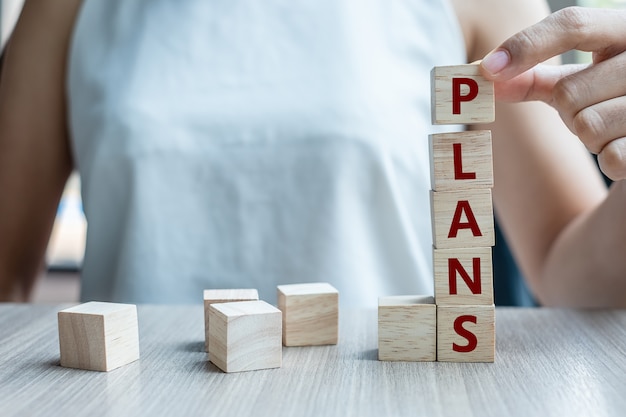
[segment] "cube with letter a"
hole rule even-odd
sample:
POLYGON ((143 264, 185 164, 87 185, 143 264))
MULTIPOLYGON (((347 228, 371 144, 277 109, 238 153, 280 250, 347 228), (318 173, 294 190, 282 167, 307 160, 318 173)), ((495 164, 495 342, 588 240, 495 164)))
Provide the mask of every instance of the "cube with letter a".
POLYGON ((470 190, 450 191, 431 191, 431 211, 433 231, 433 242, 436 249, 449 248, 478 247, 494 246, 495 236, 491 189, 474 189, 470 190))
POLYGON ((451 362, 495 362, 495 305, 437 305, 437 360, 451 362))
POLYGON ((492 82, 483 78, 479 71, 479 65, 473 64, 446 66, 435 67, 431 72, 431 99, 432 123, 436 125, 447 124, 464 124, 489 123, 495 120, 494 86, 492 82))

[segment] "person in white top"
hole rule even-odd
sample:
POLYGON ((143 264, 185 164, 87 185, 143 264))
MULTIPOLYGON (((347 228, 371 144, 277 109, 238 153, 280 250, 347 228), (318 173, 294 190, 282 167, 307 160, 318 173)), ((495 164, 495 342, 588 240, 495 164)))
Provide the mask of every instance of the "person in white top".
POLYGON ((82 298, 144 302, 197 302, 203 288, 257 287, 262 298, 274 303, 277 284, 327 280, 340 290, 343 305, 375 304, 380 293, 432 293, 430 254, 430 236, 427 134, 432 130, 429 118, 429 70, 436 62, 451 64, 466 60, 460 29, 452 8, 444 1, 410 0, 390 8, 386 1, 323 0, 294 2, 268 1, 260 8, 255 0, 240 0, 235 4, 201 0, 190 0, 182 4, 166 0, 120 0, 84 2, 74 27, 67 72, 69 126, 74 159, 81 173, 85 211, 89 225, 82 288, 82 298))
MULTIPOLYGON (((204 287, 258 287, 261 297, 271 301, 276 283, 328 281, 340 289, 343 305, 374 305, 378 295, 432 292, 426 136, 436 130, 428 124, 429 67, 479 60, 506 37, 547 15, 544 2, 452 1, 453 8, 445 1, 337 1, 257 2, 69 0, 60 4, 28 1, 7 50, 0 91, 0 300, 27 300, 44 251, 62 186, 75 165, 81 174, 88 234, 81 298, 136 302, 197 302, 204 287)), ((626 239, 622 218, 626 191, 620 181, 608 192, 583 145, 544 103, 498 104, 496 122, 488 127, 494 134, 495 203, 497 214, 532 290, 543 305, 620 306, 626 305, 623 251, 626 239)), ((484 63, 486 73, 498 78, 501 66, 518 55, 506 49, 492 54, 484 63)), ((521 99, 512 92, 529 87, 522 77, 498 87, 511 100, 521 99)))

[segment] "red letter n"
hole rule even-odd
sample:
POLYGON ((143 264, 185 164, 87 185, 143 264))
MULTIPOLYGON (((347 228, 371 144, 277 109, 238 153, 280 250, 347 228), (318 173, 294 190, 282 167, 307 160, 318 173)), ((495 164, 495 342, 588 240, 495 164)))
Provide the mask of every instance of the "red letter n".
POLYGON ((472 279, 462 265, 458 258, 448 258, 449 293, 453 295, 457 294, 457 273, 459 274, 473 294, 482 294, 481 285, 481 261, 480 257, 472 258, 473 270, 473 281, 472 279))

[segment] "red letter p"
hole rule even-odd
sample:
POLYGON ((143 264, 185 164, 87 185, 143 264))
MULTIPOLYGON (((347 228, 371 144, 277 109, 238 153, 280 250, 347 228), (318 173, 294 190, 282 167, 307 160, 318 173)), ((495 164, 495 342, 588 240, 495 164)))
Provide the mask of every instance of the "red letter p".
POLYGON ((477 96, 479 91, 478 84, 474 79, 468 78, 452 78, 452 98, 453 114, 461 114, 461 102, 468 102, 474 100, 477 96), (469 87, 469 91, 464 96, 461 92, 461 88, 463 84, 469 87))

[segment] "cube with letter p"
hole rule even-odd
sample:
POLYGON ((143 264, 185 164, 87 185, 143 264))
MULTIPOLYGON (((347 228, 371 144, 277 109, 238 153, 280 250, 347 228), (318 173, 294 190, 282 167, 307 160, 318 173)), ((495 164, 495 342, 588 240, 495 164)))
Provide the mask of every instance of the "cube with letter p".
POLYGON ((493 122, 495 118, 494 86, 492 82, 483 78, 479 71, 479 66, 475 64, 434 67, 431 73, 431 99, 432 123, 436 125, 451 124, 464 124, 487 123, 493 122))

